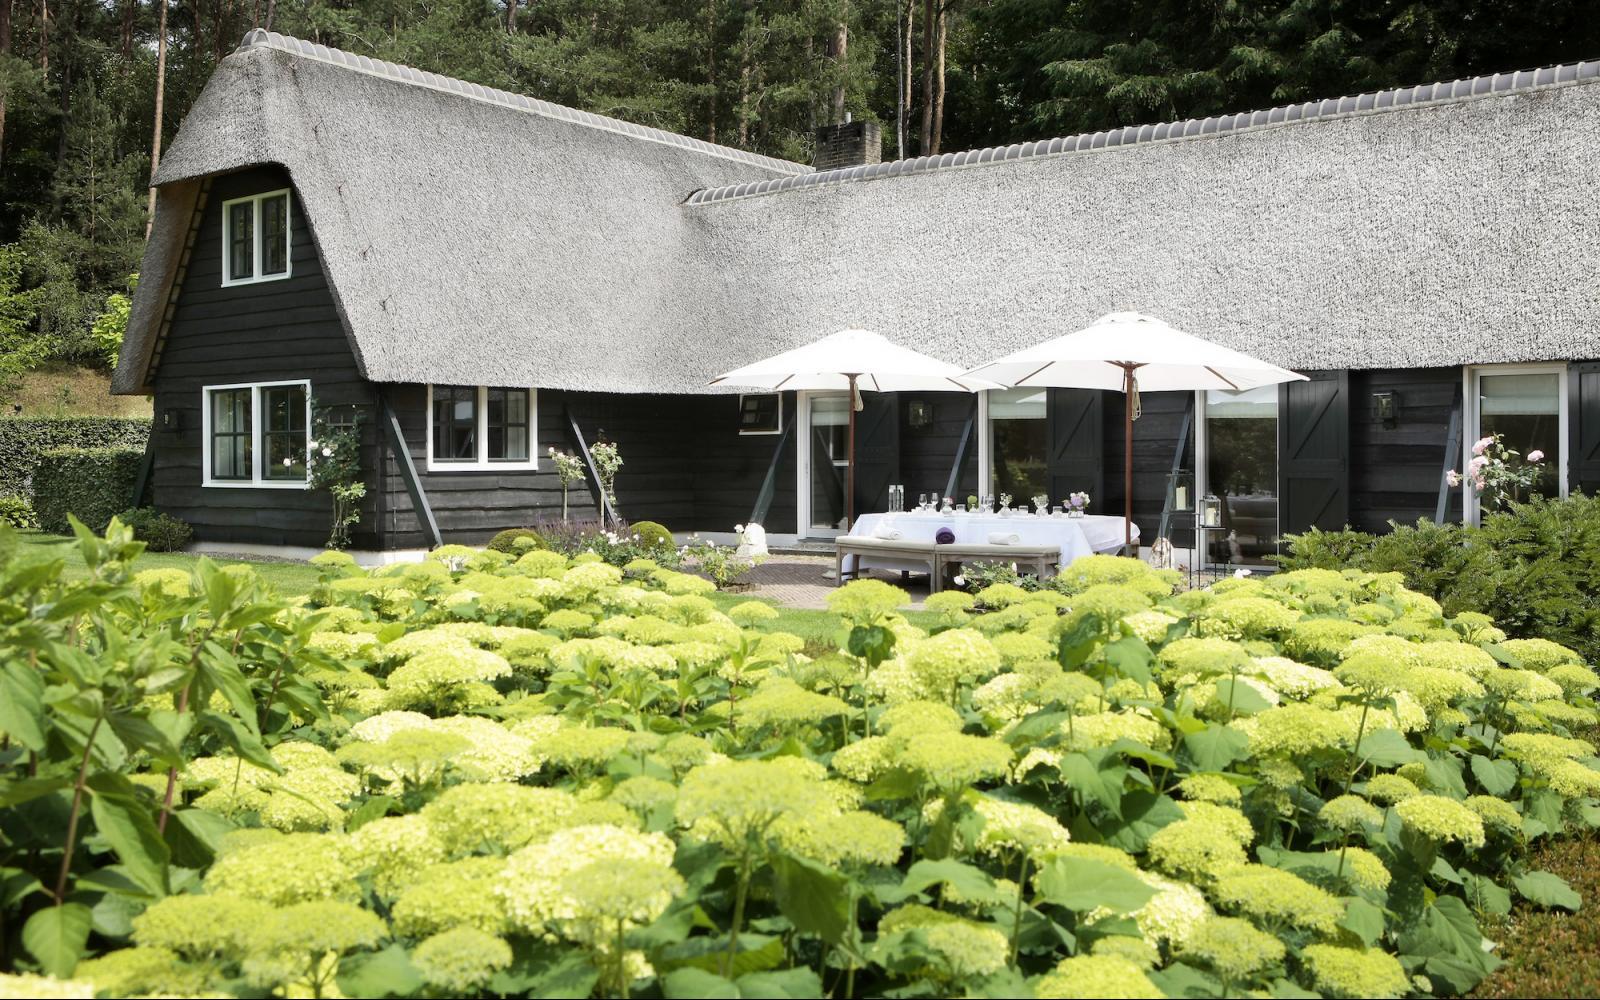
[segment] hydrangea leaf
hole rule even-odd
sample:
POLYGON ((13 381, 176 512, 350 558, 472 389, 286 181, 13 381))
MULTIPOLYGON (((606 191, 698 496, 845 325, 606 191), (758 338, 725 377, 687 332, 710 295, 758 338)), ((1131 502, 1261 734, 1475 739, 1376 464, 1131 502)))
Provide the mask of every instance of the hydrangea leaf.
POLYGON ((1557 907, 1576 912, 1581 906, 1581 896, 1565 880, 1548 871, 1533 871, 1515 878, 1513 882, 1519 894, 1531 901, 1546 907, 1557 907))
POLYGON ((1385 929, 1385 917, 1382 909, 1365 900, 1357 898, 1349 901, 1345 915, 1339 922, 1340 927, 1350 931, 1370 948, 1382 935, 1385 929))
POLYGON ((1097 801, 1114 816, 1122 816, 1123 786, 1128 769, 1125 764, 1114 761, 1114 755, 1104 751, 1097 751, 1092 754, 1070 753, 1061 758, 1060 767, 1063 780, 1086 802, 1097 801))
POLYGON ((1234 715, 1252 715, 1269 709, 1274 706, 1252 686, 1236 678, 1224 677, 1216 681, 1216 692, 1219 705, 1228 707, 1234 715))
POLYGON ((25 666, 19 658, 0 667, 0 729, 31 751, 44 750, 43 707, 44 684, 39 671, 25 666))
POLYGON ((1081 913, 1103 907, 1117 912, 1126 913, 1139 909, 1157 893, 1154 888, 1130 872, 1107 863, 1087 858, 1071 857, 1057 857, 1041 870, 1037 880, 1039 890, 1049 902, 1081 913))
MULTIPOLYGON (((512 966, 496 973, 488 983, 490 992, 505 995, 523 995, 580 1000, 591 995, 599 976, 587 954, 541 945, 528 946, 518 944, 512 966)), ((346 991, 347 995, 358 996, 363 994, 346 991)))
POLYGON ((1492 760, 1487 756, 1476 754, 1470 758, 1470 766, 1474 777, 1487 794, 1504 797, 1515 788, 1518 776, 1518 769, 1514 763, 1506 760, 1492 760))
POLYGON ((816 973, 810 968, 803 966, 784 970, 754 973, 739 977, 735 984, 740 996, 770 998, 776 1000, 813 998, 822 996, 822 984, 816 973))
POLYGON ((411 995, 421 989, 423 981, 403 947, 393 944, 379 951, 346 956, 341 962, 336 982, 345 996, 375 997, 411 995))
POLYGON ((997 903, 1009 901, 1011 897, 997 891, 992 878, 979 868, 947 857, 940 860, 920 860, 912 865, 899 886, 878 888, 876 895, 886 904, 898 903, 937 884, 947 884, 963 898, 974 903, 997 903))
POLYGON ((1246 734, 1222 724, 1213 724, 1200 731, 1187 734, 1183 738, 1183 746, 1197 770, 1208 772, 1223 772, 1235 761, 1244 757, 1248 752, 1249 740, 1246 734))
POLYGON ((1426 759, 1426 754, 1412 746, 1403 734, 1391 728, 1364 732, 1359 749, 1360 755, 1364 761, 1380 768, 1392 768, 1426 759))
POLYGON ((1150 665, 1154 658, 1147 644, 1136 636, 1125 636, 1120 639, 1107 644, 1104 651, 1107 663, 1120 675, 1147 684, 1152 680, 1150 665))
POLYGON ((60 905, 47 907, 36 912, 29 918, 22 930, 23 945, 47 974, 62 978, 70 977, 83 954, 93 921, 91 909, 79 903, 68 902, 60 905))
POLYGON ((1421 972, 1436 982, 1436 992, 1465 995, 1500 964, 1497 958, 1483 949, 1483 936, 1475 919, 1463 900, 1454 896, 1441 896, 1425 907, 1417 919, 1402 928, 1399 938, 1401 961, 1410 969, 1421 972))
POLYGON ((774 857, 772 864, 777 902, 781 910, 799 932, 816 935, 831 944, 839 945, 850 930, 850 886, 847 878, 814 862, 785 855, 774 857))
POLYGON ((1504 915, 1510 912, 1512 904, 1511 894, 1509 890, 1483 875, 1468 873, 1464 878, 1463 884, 1466 897, 1475 909, 1492 914, 1504 915))
POLYGON ((1176 962, 1164 968, 1147 973, 1150 980, 1168 996, 1177 997, 1222 997, 1225 992, 1223 983, 1210 973, 1182 962, 1176 962))
POLYGON ((1122 802, 1122 820, 1119 824, 1103 823, 1103 842, 1133 853, 1145 851, 1150 836, 1163 827, 1183 819, 1184 815, 1175 801, 1168 796, 1151 792, 1135 791, 1124 795, 1122 802))
POLYGON ((700 968, 676 968, 661 978, 661 994, 670 999, 703 997, 707 1000, 740 1000, 739 987, 732 981, 700 968))

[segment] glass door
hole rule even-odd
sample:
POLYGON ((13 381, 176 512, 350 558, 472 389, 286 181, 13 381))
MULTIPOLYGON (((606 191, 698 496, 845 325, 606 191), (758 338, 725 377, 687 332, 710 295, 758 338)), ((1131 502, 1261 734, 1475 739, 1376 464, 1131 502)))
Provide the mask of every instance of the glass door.
POLYGON ((988 392, 987 413, 988 450, 990 470, 987 491, 996 497, 1010 494, 1014 504, 1026 506, 1032 496, 1048 493, 1047 422, 1047 390, 1043 388, 1013 388, 988 392))
POLYGON ((809 417, 804 439, 809 450, 809 482, 804 485, 809 503, 807 534, 836 534, 845 528, 845 487, 848 471, 848 396, 844 393, 818 394, 809 396, 809 417))
POLYGON ((1278 389, 1277 385, 1242 391, 1210 390, 1201 394, 1200 450, 1201 494, 1216 496, 1220 502, 1219 523, 1205 531, 1206 550, 1200 558, 1213 565, 1264 565, 1267 556, 1277 554, 1279 541, 1278 494, 1278 389))

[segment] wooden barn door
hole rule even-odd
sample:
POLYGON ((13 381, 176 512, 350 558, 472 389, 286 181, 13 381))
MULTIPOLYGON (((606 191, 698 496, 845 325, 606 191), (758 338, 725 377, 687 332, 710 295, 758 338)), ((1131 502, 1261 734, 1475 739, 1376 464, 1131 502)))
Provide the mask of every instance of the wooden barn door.
POLYGON ((1568 491, 1581 491, 1592 495, 1600 491, 1600 361, 1571 365, 1569 391, 1569 444, 1568 491))
POLYGON ((861 394, 863 408, 857 415, 855 513, 857 517, 865 513, 880 512, 887 510, 888 486, 899 480, 899 398, 897 394, 865 392, 861 394))
MULTIPOLYGON (((1101 513, 1115 513, 1104 505, 1105 460, 1102 391, 1090 389, 1052 388, 1048 392, 1047 446, 1048 450, 1048 490, 1052 503, 1063 503, 1069 492, 1087 491, 1101 513)), ((1026 503, 1028 498, 1018 497, 1017 502, 1026 503)))
POLYGON ((1349 465, 1350 411, 1348 371, 1308 372, 1309 381, 1284 383, 1279 389, 1279 534, 1303 532, 1313 526, 1327 530, 1343 529, 1349 519, 1349 465))

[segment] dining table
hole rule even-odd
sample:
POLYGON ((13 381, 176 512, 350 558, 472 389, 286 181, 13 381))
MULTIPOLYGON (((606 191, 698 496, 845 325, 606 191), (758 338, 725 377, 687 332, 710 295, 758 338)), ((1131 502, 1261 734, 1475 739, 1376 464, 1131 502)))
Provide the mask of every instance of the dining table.
MULTIPOLYGON (((851 536, 935 543, 940 528, 950 528, 955 544, 986 544, 996 537, 1016 537, 1015 545, 1059 547, 1061 569, 1085 555, 1118 552, 1124 545, 1124 518, 1105 515, 1070 516, 1064 513, 1040 514, 1032 511, 974 512, 957 509, 870 513, 860 516, 847 533, 851 536)), ((910 571, 927 570, 926 560, 879 555, 846 558, 844 570, 879 569, 910 571)), ((1140 535, 1135 524, 1132 537, 1136 544, 1140 535)))

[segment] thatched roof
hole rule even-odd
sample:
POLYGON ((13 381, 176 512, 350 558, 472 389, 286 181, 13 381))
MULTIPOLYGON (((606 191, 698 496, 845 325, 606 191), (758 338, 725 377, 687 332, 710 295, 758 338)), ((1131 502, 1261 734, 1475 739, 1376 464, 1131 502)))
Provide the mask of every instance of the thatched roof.
MULTIPOLYGON (((1133 308, 1288 368, 1393 367, 1600 357, 1600 288, 1587 252, 1600 241, 1600 90, 1596 63, 1344 99, 1266 112, 823 173, 486 91, 255 32, 218 70, 162 165, 163 198, 144 273, 157 275, 188 222, 184 181, 260 162, 285 165, 311 218, 361 365, 374 380, 503 383, 618 391, 699 392, 713 375, 848 326, 873 327, 906 346, 969 365, 1085 325, 1105 312, 1133 308)), ((141 389, 147 349, 159 329, 160 282, 142 283, 117 386, 141 389)))

